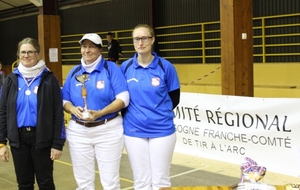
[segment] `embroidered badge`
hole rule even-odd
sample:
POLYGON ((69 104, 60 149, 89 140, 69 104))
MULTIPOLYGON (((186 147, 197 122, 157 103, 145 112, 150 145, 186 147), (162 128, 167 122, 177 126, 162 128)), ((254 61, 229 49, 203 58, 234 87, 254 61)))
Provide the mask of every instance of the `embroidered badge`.
POLYGON ((97 83, 96 87, 99 89, 103 89, 105 86, 104 81, 97 81, 97 83))
POLYGON ((159 86, 160 84, 160 78, 156 77, 157 78, 152 78, 152 80, 151 84, 154 86, 159 86))

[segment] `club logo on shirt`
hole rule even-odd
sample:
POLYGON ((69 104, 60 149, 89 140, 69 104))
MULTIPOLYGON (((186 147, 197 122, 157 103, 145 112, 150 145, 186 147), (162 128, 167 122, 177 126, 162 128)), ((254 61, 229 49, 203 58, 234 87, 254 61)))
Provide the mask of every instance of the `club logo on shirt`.
POLYGON ((38 88, 38 86, 35 86, 33 91, 36 95, 37 94, 38 88))
POLYGON ((154 78, 152 78, 152 80, 151 84, 154 86, 159 86, 160 84, 160 78, 156 77, 154 78))
POLYGON ((105 86, 104 81, 97 81, 96 87, 99 89, 103 89, 105 86))

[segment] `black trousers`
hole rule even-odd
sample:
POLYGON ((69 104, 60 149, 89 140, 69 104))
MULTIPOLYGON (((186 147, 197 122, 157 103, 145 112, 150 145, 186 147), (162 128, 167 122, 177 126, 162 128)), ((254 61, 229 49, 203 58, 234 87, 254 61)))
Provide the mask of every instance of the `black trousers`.
POLYGON ((55 190, 55 187, 53 177, 53 162, 50 158, 51 147, 40 149, 36 149, 36 134, 35 130, 30 132, 19 132, 20 142, 20 148, 11 147, 11 149, 15 170, 17 180, 18 184, 19 190, 34 190, 35 177, 38 184, 40 190, 55 190))

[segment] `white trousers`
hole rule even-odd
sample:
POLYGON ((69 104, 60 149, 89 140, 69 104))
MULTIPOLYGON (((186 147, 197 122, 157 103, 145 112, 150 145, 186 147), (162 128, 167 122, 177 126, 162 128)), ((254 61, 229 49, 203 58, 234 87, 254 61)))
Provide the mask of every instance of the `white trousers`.
POLYGON ((77 190, 95 190, 95 161, 97 161, 100 176, 100 180, 104 190, 120 190, 120 174, 119 176, 120 163, 124 146, 124 139, 123 132, 122 117, 119 116, 105 124, 98 126, 89 128, 76 123, 76 122, 71 119, 66 130, 67 138, 69 146, 74 175, 76 181, 78 186, 77 190))
POLYGON ((157 190, 161 187, 171 187, 170 176, 170 170, 176 139, 176 133, 169 136, 158 138, 142 138, 130 137, 125 135, 125 145, 133 173, 134 183, 134 190, 157 190))

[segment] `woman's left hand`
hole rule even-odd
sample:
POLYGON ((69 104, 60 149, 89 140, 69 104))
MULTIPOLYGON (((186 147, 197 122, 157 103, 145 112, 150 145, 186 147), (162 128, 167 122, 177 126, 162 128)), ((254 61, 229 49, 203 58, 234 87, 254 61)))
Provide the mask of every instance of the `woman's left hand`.
POLYGON ((101 114, 101 110, 95 111, 97 110, 89 110, 90 116, 88 119, 88 120, 93 122, 94 121, 98 118, 102 116, 101 114))

